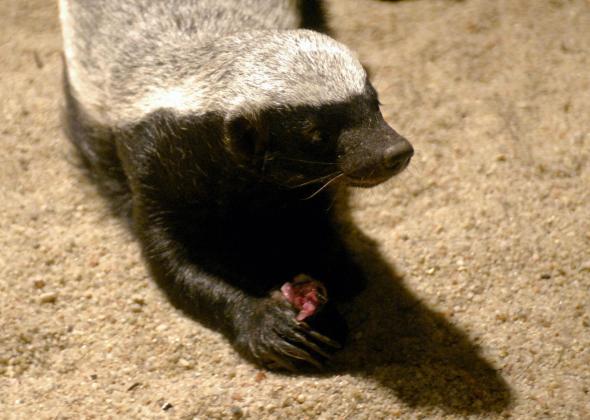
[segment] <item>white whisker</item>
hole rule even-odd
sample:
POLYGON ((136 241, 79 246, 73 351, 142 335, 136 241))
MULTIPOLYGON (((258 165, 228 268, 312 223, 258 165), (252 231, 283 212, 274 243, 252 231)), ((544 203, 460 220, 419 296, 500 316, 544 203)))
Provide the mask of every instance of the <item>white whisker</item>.
POLYGON ((335 176, 331 179, 328 181, 316 191, 314 193, 307 197, 302 200, 308 200, 312 198, 318 194, 332 183, 343 176, 344 176, 344 173, 339 173, 339 174, 335 176))
POLYGON ((311 160, 297 159, 293 158, 289 158, 282 156, 276 156, 276 158, 283 160, 310 164, 325 165, 336 165, 339 163, 335 162, 327 162, 311 160))
POLYGON ((303 183, 291 186, 291 188, 298 188, 306 186, 312 184, 324 181, 325 179, 329 179, 341 173, 339 172, 334 172, 317 178, 316 178, 303 182, 303 183))

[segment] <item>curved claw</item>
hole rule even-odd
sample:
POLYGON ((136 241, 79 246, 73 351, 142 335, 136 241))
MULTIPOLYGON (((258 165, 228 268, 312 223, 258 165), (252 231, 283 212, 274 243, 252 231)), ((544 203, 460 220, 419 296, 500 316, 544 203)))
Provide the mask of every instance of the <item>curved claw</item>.
POLYGON ((313 330, 308 324, 303 322, 299 322, 298 324, 306 334, 308 334, 315 339, 335 349, 339 349, 342 348, 341 344, 334 340, 318 332, 313 330))
POLYGON ((291 358, 306 362, 312 365, 318 369, 322 369, 322 364, 311 355, 311 354, 304 350, 286 341, 282 345, 281 351, 287 356, 291 358))
POLYGON ((297 371, 293 363, 291 363, 288 359, 282 358, 278 356, 271 352, 268 356, 271 360, 265 363, 266 367, 272 370, 279 370, 283 369, 291 372, 295 372, 297 371))
POLYGON ((292 337, 289 337, 289 339, 309 348, 315 353, 319 354, 321 356, 326 359, 330 359, 331 355, 320 347, 319 345, 311 341, 303 334, 297 331, 294 331, 292 337))

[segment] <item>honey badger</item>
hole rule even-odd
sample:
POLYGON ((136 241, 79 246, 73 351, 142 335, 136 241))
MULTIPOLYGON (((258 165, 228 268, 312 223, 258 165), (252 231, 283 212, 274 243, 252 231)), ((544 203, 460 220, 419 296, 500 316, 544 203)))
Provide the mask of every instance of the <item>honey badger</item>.
POLYGON ((341 320, 329 302, 355 289, 362 277, 341 242, 330 210, 335 189, 342 185, 369 187, 382 182, 406 168, 414 151, 410 143, 387 125, 380 112, 377 95, 362 65, 347 48, 325 34, 325 20, 319 0, 60 0, 60 18, 63 30, 65 65, 66 131, 99 186, 117 210, 128 216, 153 276, 174 302, 209 326, 221 331, 244 357, 269 368, 296 370, 322 366, 342 339, 341 320))

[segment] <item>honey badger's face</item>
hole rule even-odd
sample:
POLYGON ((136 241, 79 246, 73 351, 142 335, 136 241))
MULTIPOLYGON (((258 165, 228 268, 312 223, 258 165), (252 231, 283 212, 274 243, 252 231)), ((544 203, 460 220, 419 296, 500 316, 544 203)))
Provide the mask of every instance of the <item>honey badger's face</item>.
POLYGON ((366 92, 345 102, 320 106, 300 106, 262 112, 254 121, 239 117, 230 124, 232 148, 266 179, 283 186, 294 187, 318 183, 325 183, 337 178, 346 181, 349 185, 367 187, 376 185, 397 174, 407 167, 413 154, 413 149, 410 143, 396 132, 384 121, 374 89, 368 84, 366 92))

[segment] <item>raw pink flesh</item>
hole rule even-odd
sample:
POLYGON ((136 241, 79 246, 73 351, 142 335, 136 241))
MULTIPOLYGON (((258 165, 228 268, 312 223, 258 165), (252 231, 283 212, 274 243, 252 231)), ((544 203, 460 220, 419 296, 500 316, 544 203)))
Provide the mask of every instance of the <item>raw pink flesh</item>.
POLYGON ((286 300, 290 302, 299 312, 295 319, 298 321, 302 321, 318 312, 321 307, 327 300, 327 296, 325 288, 322 283, 304 275, 300 275, 295 278, 293 282, 287 282, 281 287, 281 291, 286 300))

